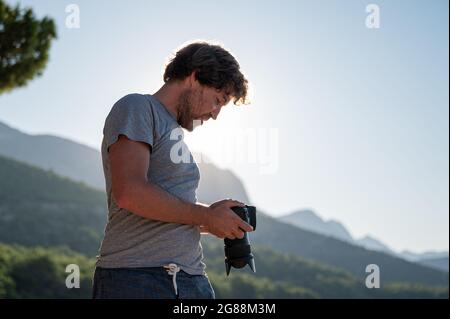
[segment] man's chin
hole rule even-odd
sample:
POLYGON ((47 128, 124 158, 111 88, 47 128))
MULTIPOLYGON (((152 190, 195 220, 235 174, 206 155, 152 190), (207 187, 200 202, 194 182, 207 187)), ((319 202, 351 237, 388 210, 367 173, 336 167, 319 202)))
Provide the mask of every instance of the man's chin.
POLYGON ((180 125, 181 127, 189 132, 192 132, 193 131, 195 127, 191 124, 189 125, 180 125))
POLYGON ((181 127, 189 132, 192 132, 195 128, 200 127, 203 123, 204 122, 200 119, 196 119, 183 124, 180 124, 181 127))
POLYGON ((201 119, 197 119, 190 122, 190 129, 186 129, 190 132, 191 132, 196 128, 201 126, 202 124, 203 126, 203 121, 201 119))

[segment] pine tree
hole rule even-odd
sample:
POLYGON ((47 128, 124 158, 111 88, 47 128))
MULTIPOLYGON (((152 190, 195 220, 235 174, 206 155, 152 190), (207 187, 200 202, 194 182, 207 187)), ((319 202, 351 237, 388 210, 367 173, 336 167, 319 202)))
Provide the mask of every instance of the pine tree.
POLYGON ((52 40, 57 37, 54 21, 48 17, 41 19, 37 19, 30 8, 21 9, 18 4, 14 7, 10 7, 2 0, 0 0, 0 94, 7 92, 15 88, 24 86, 33 78, 41 75, 47 63, 49 56, 49 51, 52 40))

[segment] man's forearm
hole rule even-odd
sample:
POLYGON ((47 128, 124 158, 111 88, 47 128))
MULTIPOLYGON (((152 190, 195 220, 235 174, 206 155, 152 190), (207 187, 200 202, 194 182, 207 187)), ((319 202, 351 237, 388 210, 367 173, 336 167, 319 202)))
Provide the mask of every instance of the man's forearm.
MULTIPOLYGON (((200 225, 200 234, 204 235, 209 234, 210 234, 209 229, 206 225, 200 225)), ((197 205, 207 206, 206 207, 208 206, 206 205, 205 204, 200 202, 196 202, 197 205)))
POLYGON ((194 225, 204 225, 208 211, 208 207, 199 203, 195 204, 186 202, 180 199, 157 186, 147 181, 142 183, 134 183, 128 187, 126 192, 123 196, 120 206, 129 211, 145 218, 167 222, 194 225))

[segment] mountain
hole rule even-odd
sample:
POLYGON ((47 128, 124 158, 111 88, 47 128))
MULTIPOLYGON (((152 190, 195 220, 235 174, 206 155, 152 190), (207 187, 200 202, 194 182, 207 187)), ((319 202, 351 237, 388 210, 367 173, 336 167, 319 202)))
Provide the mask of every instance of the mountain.
POLYGON ((449 252, 444 251, 444 252, 431 251, 427 251, 422 253, 415 253, 408 251, 404 251, 400 253, 400 254, 404 259, 434 268, 448 272, 449 270, 449 252))
POLYGON ((389 247, 378 240, 370 236, 366 236, 355 240, 345 226, 339 222, 332 220, 325 220, 313 211, 308 209, 309 210, 301 210, 277 218, 282 221, 298 227, 307 230, 342 240, 352 244, 360 246, 370 250, 383 252, 391 254, 396 254, 389 247))
MULTIPOLYGON (((91 255, 96 253, 106 220, 106 201, 104 192, 93 189, 84 183, 76 182, 60 176, 51 171, 41 170, 35 167, 4 158, 1 164, 0 185, 0 241, 28 245, 41 245, 46 246, 65 245, 77 251, 91 255), (42 227, 37 229, 36 222, 42 227)), ((366 275, 364 271, 367 264, 376 263, 383 269, 383 279, 390 282, 398 281, 415 282, 426 284, 448 285, 448 274, 420 265, 414 264, 386 254, 374 252, 340 240, 283 223, 262 213, 259 207, 258 231, 251 234, 255 244, 267 246, 276 251, 293 254, 343 269, 360 278, 366 275)), ((200 166, 203 181, 198 196, 199 200, 208 202, 227 197, 232 197, 248 202, 243 185, 231 172, 210 166, 200 166)), ((34 137, 11 129, 3 124, 0 135, 3 145, 8 146, 6 142, 14 144, 15 140, 10 134, 14 134, 22 139, 32 138, 26 142, 40 144, 34 137)), ((69 167, 73 164, 71 156, 67 156, 66 151, 74 147, 73 142, 53 137, 51 141, 60 143, 58 147, 51 145, 48 149, 58 149, 59 154, 69 167)), ((45 155, 39 154, 46 148, 34 147, 33 153, 38 159, 49 160, 45 155)), ((329 230, 336 229, 336 224, 331 222, 329 230)), ((98 151, 91 149, 100 159, 98 151)), ((100 167, 96 174, 103 174, 100 167)), ((0 148, 0 152, 4 152, 4 148, 0 148)), ((81 148, 82 154, 86 148, 81 148)))
MULTIPOLYGON (((21 163, 11 159, 0 157, 0 241, 4 243, 46 247, 65 246, 89 256, 94 256, 97 252, 106 220, 106 200, 104 192, 98 191, 83 184, 27 164, 21 163)), ((385 254, 368 250, 331 237, 304 230, 269 217, 259 210, 257 230, 249 235, 254 245, 267 247, 277 252, 295 255, 331 267, 337 268, 347 272, 360 281, 366 276, 365 269, 368 264, 377 264, 382 269, 383 283, 404 282, 448 286, 448 274, 385 254)), ((286 267, 280 263, 281 268, 286 267)))
MULTIPOLYGON (((100 152, 93 148, 59 137, 47 135, 29 135, 0 122, 0 155, 33 165, 54 172, 59 175, 67 177, 72 180, 82 182, 89 186, 103 191, 105 186, 100 152)), ((209 203, 225 198, 233 198, 247 203, 251 203, 244 186, 237 176, 230 171, 221 169, 205 160, 205 163, 199 163, 201 178, 197 193, 199 201, 209 203)), ((390 254, 395 253, 380 241, 370 236, 360 239, 353 239, 350 233, 341 223, 331 220, 325 221, 311 210, 302 210, 280 218, 282 222, 290 223, 301 228, 359 245, 371 250, 385 252, 390 254)), ((408 252, 402 252, 398 256, 407 260, 418 262, 422 259, 430 259, 444 257, 438 253, 432 253, 416 254, 408 252)))
POLYGON ((197 190, 197 194, 199 202, 209 203, 209 204, 224 198, 231 198, 246 203, 250 203, 250 201, 246 191, 242 183, 236 175, 229 170, 223 170, 212 164, 208 163, 199 163, 200 177, 201 175, 199 186, 197 190))
POLYGON ((255 244, 267 246, 279 252, 283 252, 300 256, 343 269, 354 275, 358 278, 362 278, 366 276, 365 270, 367 265, 372 264, 377 264, 382 270, 384 282, 413 282, 436 285, 448 285, 448 274, 428 267, 407 261, 398 257, 380 252, 365 249, 365 248, 342 241, 330 236, 325 236, 318 233, 306 230, 293 225, 278 221, 278 219, 267 216, 260 211, 258 215, 258 221, 257 230, 250 234, 252 240, 255 244))
POLYGON ((33 166, 0 156, 0 242, 30 246, 42 246, 49 247, 57 245, 70 247, 71 249, 91 255, 95 255, 98 250, 106 220, 106 198, 105 193, 89 187, 82 183, 72 181, 67 178, 59 176, 54 173, 33 166))
POLYGON ((60 175, 68 177, 76 181, 80 181, 92 187, 100 189, 104 189, 105 185, 100 153, 96 150, 87 146, 59 137, 48 135, 29 135, 0 122, 0 155, 11 158, 40 167, 47 170, 52 170, 60 175))
POLYGON ((358 245, 370 250, 378 251, 387 253, 392 255, 396 255, 397 254, 386 245, 380 241, 370 236, 366 236, 360 239, 356 239, 355 242, 358 245))
POLYGON ((304 229, 319 233, 325 235, 340 239, 349 242, 353 242, 353 239, 351 235, 344 226, 340 223, 332 220, 326 222, 311 210, 301 210, 279 218, 281 221, 286 222, 304 229))
POLYGON ((446 252, 428 251, 421 253, 416 253, 405 250, 400 253, 401 256, 407 260, 418 262, 429 259, 448 258, 449 258, 449 252, 445 251, 446 252))
POLYGON ((438 258, 424 259, 420 260, 419 263, 426 266, 440 270, 442 270, 448 272, 449 270, 449 258, 447 257, 440 257, 442 258, 438 258))
MULTIPOLYGON (((91 187, 101 190, 105 190, 105 184, 100 151, 64 138, 46 135, 29 135, 0 122, 0 155, 33 165, 47 170, 51 170, 59 175, 68 177, 75 181, 80 181, 91 187)), ((205 163, 199 163, 201 178, 198 191, 198 197, 201 202, 210 203, 227 197, 249 203, 249 199, 243 184, 231 171, 221 169, 216 166, 205 161, 205 163)))
POLYGON ((360 246, 372 251, 385 253, 393 256, 441 270, 448 271, 448 266, 449 252, 432 252, 416 253, 405 251, 399 253, 393 250, 388 246, 379 240, 371 236, 367 236, 358 239, 354 239, 344 225, 333 220, 325 221, 312 210, 301 210, 277 218, 279 220, 302 229, 339 239, 354 245, 360 246))

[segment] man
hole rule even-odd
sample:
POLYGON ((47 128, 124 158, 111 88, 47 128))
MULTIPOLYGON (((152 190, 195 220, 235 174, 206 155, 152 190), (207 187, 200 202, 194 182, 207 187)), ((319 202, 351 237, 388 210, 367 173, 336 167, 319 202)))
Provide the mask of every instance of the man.
POLYGON ((222 47, 204 42, 190 44, 178 51, 166 67, 164 75, 164 85, 153 95, 129 94, 115 103, 106 119, 103 133, 102 156, 108 203, 108 219, 95 270, 93 292, 93 298, 216 298, 206 273, 200 239, 200 233, 209 233, 221 238, 242 238, 245 232, 253 231, 252 227, 239 218, 230 208, 245 204, 231 199, 218 201, 209 206, 197 202, 196 191, 200 177, 198 167, 182 138, 181 127, 191 132, 196 124, 201 124, 211 118, 216 119, 222 107, 233 98, 235 104, 246 104, 248 83, 234 57, 222 47))

